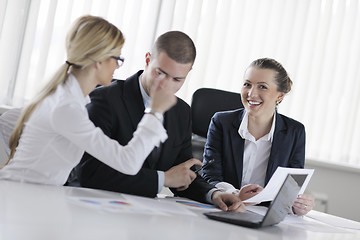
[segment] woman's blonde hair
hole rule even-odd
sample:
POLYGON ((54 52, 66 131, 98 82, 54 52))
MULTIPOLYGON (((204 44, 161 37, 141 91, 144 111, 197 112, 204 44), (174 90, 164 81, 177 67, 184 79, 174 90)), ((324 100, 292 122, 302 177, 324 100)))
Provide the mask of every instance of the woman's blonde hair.
POLYGON ((87 15, 89 16, 82 16, 75 21, 67 34, 66 41, 67 60, 58 70, 52 78, 43 88, 38 94, 23 111, 9 140, 9 145, 11 152, 8 160, 4 166, 13 158, 21 135, 25 124, 39 104, 48 96, 55 92, 55 91, 59 85, 65 83, 68 77, 68 70, 72 68, 75 70, 81 70, 96 62, 101 62, 107 60, 109 57, 114 56, 120 52, 125 40, 122 33, 117 27, 100 17, 93 16, 87 15))

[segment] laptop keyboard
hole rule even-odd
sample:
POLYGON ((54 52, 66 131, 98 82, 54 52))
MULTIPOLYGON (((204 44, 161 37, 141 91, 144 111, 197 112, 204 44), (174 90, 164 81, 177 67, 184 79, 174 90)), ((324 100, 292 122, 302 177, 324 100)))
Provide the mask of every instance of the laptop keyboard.
POLYGON ((243 212, 222 212, 224 213, 223 215, 230 219, 237 220, 239 219, 248 221, 253 222, 260 222, 263 220, 264 216, 261 215, 250 211, 247 211, 243 212))

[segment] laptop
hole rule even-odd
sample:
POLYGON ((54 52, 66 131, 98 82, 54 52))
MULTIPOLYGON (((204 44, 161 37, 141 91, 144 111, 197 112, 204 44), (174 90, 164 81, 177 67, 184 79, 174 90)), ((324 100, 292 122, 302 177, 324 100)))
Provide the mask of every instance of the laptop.
POLYGON ((211 219, 233 224, 253 228, 259 228, 267 226, 275 225, 282 221, 289 212, 307 176, 307 174, 288 174, 279 191, 274 200, 270 204, 266 213, 264 216, 260 214, 246 210, 245 212, 227 212, 223 211, 219 212, 210 212, 204 213, 205 216, 211 219))

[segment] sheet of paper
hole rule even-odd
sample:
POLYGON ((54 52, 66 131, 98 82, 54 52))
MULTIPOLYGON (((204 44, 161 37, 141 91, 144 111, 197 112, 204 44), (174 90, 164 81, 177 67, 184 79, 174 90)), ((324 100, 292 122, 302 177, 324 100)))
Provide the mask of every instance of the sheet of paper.
POLYGON ((175 204, 171 202, 167 202, 163 201, 160 199, 155 199, 137 196, 124 194, 123 196, 131 203, 140 208, 149 209, 156 212, 160 212, 174 214, 191 215, 195 216, 197 214, 195 214, 186 208, 186 207, 179 204, 175 204))
POLYGON ((314 169, 308 169, 290 168, 278 167, 266 186, 260 193, 253 197, 242 202, 253 203, 257 203, 274 200, 283 183, 285 179, 288 174, 307 174, 307 176, 298 194, 302 194, 305 190, 309 182, 314 171, 314 169))
MULTIPOLYGON (((290 214, 289 213, 281 223, 283 225, 289 225, 293 227, 300 228, 309 231, 316 232, 339 233, 350 233, 348 230, 334 227, 315 220, 309 217, 305 216, 301 216, 290 214)), ((267 212, 268 208, 263 206, 246 206, 247 210, 265 216, 266 212, 267 212)), ((314 218, 319 218, 318 212, 312 211, 311 211, 307 214, 314 218)), ((360 227, 360 223, 356 223, 359 225, 349 225, 351 226, 355 226, 354 230, 356 227, 360 227)), ((338 224, 342 221, 336 221, 337 225, 338 224)), ((328 215, 326 214, 326 216, 330 216, 328 215)), ((319 213, 322 214, 324 213, 319 213)))
POLYGON ((203 211, 207 212, 212 211, 221 211, 221 209, 217 208, 215 205, 211 204, 207 204, 195 201, 190 199, 179 197, 168 197, 160 199, 159 198, 160 201, 169 202, 173 202, 173 203, 178 205, 179 204, 187 208, 192 211, 203 211))
POLYGON ((351 220, 335 216, 316 211, 310 211, 309 213, 305 215, 305 217, 317 220, 318 221, 332 226, 339 227, 343 228, 348 229, 360 230, 360 222, 358 222, 351 220))
POLYGON ((146 214, 155 215, 169 215, 162 212, 158 212, 154 211, 151 209, 147 209, 143 207, 140 207, 124 199, 115 198, 111 198, 77 197, 68 197, 69 200, 75 204, 85 207, 92 208, 103 211, 113 212, 128 213, 146 214))
POLYGON ((185 215, 190 215, 195 216, 195 214, 184 206, 176 203, 168 202, 163 202, 158 199, 149 198, 125 194, 121 194, 118 198, 107 198, 85 197, 69 197, 67 198, 76 204, 92 208, 96 208, 104 211, 133 213, 164 215, 178 214, 185 215))
POLYGON ((306 217, 302 217, 295 215, 289 215, 285 217, 286 218, 282 221, 282 225, 288 225, 290 226, 308 231, 314 232, 331 233, 346 233, 350 234, 351 233, 349 230, 335 227, 328 225, 312 219, 306 217))

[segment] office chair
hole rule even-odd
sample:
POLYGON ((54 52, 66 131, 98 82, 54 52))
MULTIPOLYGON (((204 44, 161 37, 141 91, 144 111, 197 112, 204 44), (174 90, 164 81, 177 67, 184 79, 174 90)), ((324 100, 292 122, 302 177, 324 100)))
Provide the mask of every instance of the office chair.
POLYGON ((200 88, 194 92, 191 103, 192 125, 192 132, 195 134, 205 138, 207 137, 207 133, 211 118, 216 112, 230 110, 238 109, 243 107, 241 100, 240 94, 232 92, 217 89, 207 88, 200 88))
POLYGON ((232 92, 217 89, 207 88, 200 88, 194 92, 191 103, 192 125, 192 130, 193 134, 192 141, 193 157, 202 160, 204 147, 206 140, 208 128, 212 117, 216 112, 230 110, 238 109, 243 107, 241 100, 240 94, 232 92))

